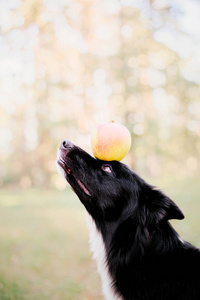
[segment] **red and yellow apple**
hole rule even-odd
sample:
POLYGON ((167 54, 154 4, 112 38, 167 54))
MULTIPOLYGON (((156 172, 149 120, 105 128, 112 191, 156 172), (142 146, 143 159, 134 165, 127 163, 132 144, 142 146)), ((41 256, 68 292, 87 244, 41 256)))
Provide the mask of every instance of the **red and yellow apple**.
POLYGON ((123 125, 112 122, 113 123, 107 123, 98 125, 93 131, 91 136, 91 140, 92 150, 95 157, 101 160, 110 161, 114 160, 119 161, 123 159, 126 155, 130 149, 131 145, 131 135, 127 128, 123 125))

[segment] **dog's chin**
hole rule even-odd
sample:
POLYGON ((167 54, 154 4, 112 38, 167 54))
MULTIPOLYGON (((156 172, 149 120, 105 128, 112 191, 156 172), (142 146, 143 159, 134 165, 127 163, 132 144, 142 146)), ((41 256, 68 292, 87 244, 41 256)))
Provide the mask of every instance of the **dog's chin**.
POLYGON ((87 187, 84 184, 71 170, 67 165, 65 161, 64 161, 62 157, 60 157, 57 161, 56 165, 57 165, 58 172, 60 173, 62 177, 64 177, 77 195, 83 194, 85 196, 91 196, 91 194, 87 187))
POLYGON ((56 166, 59 173, 62 177, 66 179, 66 174, 65 167, 63 163, 59 158, 56 162, 56 166))

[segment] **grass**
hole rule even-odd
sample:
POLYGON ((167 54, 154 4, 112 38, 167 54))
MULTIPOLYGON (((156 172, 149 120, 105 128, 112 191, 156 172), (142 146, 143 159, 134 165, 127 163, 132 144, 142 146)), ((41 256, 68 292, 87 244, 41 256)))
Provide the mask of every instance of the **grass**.
MULTIPOLYGON (((100 281, 96 271, 96 264, 91 258, 88 242, 88 231, 86 226, 84 209, 72 191, 67 189, 64 192, 31 190, 25 191, 0 191, 0 300, 50 300, 103 300, 101 293, 100 281)), ((200 203, 199 199, 200 189, 198 180, 184 181, 178 181, 173 180, 169 181, 155 182, 181 207, 187 219, 180 221, 173 221, 173 224, 183 239, 187 240, 197 246, 200 246, 200 224, 199 219, 200 203)))
POLYGON ((88 245, 88 231, 86 226, 84 209, 71 191, 68 190, 64 192, 46 191, 16 191, 14 192, 4 191, 0 193, 0 300, 34 300, 38 299, 43 300, 49 299, 56 300, 81 300, 102 299, 99 279, 96 273, 96 269, 95 264, 92 260, 88 245))

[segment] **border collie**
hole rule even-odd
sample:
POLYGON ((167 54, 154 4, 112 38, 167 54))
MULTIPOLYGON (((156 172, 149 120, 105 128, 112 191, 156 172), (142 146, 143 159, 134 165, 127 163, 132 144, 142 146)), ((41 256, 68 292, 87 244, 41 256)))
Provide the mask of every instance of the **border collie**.
POLYGON ((175 203, 161 191, 147 183, 125 165, 117 161, 106 162, 94 158, 68 140, 64 140, 58 151, 58 166, 88 212, 88 222, 90 229, 90 235, 91 249, 96 260, 102 283, 103 294, 107 300, 200 300, 200 251, 189 243, 182 240, 167 220, 174 219, 183 219, 184 215, 175 203))

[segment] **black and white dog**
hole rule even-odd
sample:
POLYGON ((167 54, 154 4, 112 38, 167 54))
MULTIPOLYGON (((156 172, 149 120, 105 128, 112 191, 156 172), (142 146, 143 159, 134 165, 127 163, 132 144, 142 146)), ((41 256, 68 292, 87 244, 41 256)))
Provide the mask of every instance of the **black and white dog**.
POLYGON ((184 215, 174 202, 159 190, 147 183, 125 165, 117 161, 107 162, 95 159, 68 140, 64 140, 59 149, 57 163, 65 177, 87 210, 90 229, 91 248, 97 261, 98 269, 101 277, 104 296, 108 300, 200 300, 200 251, 188 243, 182 240, 167 220, 174 219, 183 219, 184 215))

